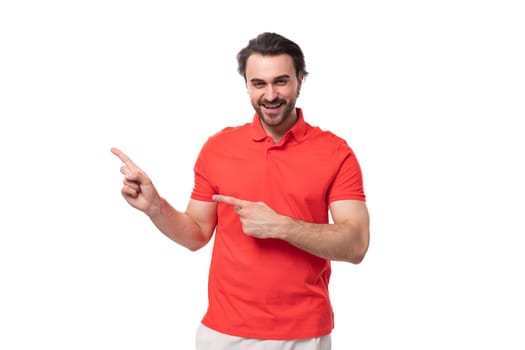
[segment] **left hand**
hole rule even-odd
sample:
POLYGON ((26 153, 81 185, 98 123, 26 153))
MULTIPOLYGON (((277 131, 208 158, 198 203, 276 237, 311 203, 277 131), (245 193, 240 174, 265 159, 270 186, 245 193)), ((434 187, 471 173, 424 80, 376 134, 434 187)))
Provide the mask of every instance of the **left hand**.
POLYGON ((253 202, 239 199, 234 197, 221 195, 214 195, 212 198, 215 202, 228 204, 233 206, 235 212, 239 215, 243 230, 245 234, 261 239, 270 238, 281 238, 281 234, 283 233, 283 226, 290 219, 277 213, 264 202, 253 202))

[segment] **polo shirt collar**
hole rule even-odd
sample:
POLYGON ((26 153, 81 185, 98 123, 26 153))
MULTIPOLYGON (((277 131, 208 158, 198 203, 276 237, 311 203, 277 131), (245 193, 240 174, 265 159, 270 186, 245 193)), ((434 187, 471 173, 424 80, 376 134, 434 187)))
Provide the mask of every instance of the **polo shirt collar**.
MULTIPOLYGON (((303 113, 301 108, 296 108, 297 120, 290 130, 288 130, 286 134, 291 134, 297 141, 301 141, 305 138, 307 131, 307 126, 304 119, 303 113)), ((251 136, 254 141, 262 141, 268 136, 265 132, 261 124, 260 118, 256 112, 251 125, 251 136)))

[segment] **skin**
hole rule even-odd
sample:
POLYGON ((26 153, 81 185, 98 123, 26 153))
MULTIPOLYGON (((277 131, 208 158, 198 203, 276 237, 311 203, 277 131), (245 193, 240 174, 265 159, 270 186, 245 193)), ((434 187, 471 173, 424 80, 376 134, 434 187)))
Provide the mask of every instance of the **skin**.
POLYGON ((274 142, 278 142, 286 132, 295 124, 297 117, 295 106, 297 98, 299 95, 303 77, 297 77, 295 71, 294 63, 291 57, 287 55, 271 56, 265 56, 258 54, 253 54, 247 59, 246 74, 246 82, 251 104, 259 116, 262 123, 263 128, 267 134, 273 138, 274 142))
MULTIPOLYGON (((279 214, 263 202, 252 202, 222 194, 217 194, 212 197, 213 202, 190 200, 184 212, 176 210, 158 193, 150 178, 125 154, 117 148, 110 149, 122 162, 121 172, 124 176, 124 184, 121 191, 122 195, 130 205, 146 214, 161 232, 174 241, 191 250, 198 250, 209 242, 217 223, 217 203, 223 203, 233 206, 240 219, 245 234, 261 239, 273 238, 283 240, 314 255, 327 259, 350 262, 356 264, 360 263, 366 254, 369 244, 369 214, 365 202, 354 200, 344 200, 332 202, 329 207, 333 222, 329 224, 318 224, 301 221, 279 214)), ((255 54, 248 58, 246 72, 246 82, 251 104, 258 113, 265 131, 277 143, 297 120, 295 105, 304 78, 296 75, 292 59, 289 55, 267 56, 255 54)))

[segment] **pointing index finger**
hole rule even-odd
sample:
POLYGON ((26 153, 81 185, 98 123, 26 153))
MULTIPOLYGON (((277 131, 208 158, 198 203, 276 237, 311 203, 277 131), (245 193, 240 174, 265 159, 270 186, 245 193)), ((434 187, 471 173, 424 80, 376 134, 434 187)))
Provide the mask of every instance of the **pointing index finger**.
POLYGON ((113 147, 112 149, 111 147, 111 152, 115 155, 128 167, 138 169, 138 166, 125 154, 119 149, 115 147, 113 147))
POLYGON ((212 199, 217 202, 221 202, 227 204, 237 207, 241 207, 245 206, 247 202, 243 200, 234 197, 222 195, 213 195, 212 199))

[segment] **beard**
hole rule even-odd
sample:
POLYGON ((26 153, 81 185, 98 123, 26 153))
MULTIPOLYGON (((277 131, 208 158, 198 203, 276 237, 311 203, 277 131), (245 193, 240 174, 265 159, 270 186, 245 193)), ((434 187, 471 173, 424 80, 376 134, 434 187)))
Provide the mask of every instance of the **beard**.
POLYGON ((259 103, 252 104, 261 121, 265 125, 269 127, 274 128, 278 127, 286 123, 286 122, 290 117, 295 109, 295 101, 288 102, 283 99, 281 99, 270 102, 264 100, 259 103), (270 109, 263 107, 269 105, 280 105, 275 111, 268 110, 270 109))

